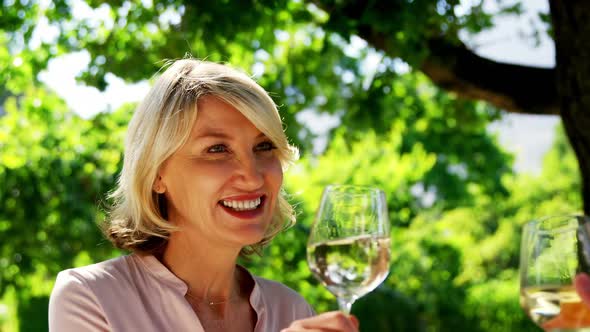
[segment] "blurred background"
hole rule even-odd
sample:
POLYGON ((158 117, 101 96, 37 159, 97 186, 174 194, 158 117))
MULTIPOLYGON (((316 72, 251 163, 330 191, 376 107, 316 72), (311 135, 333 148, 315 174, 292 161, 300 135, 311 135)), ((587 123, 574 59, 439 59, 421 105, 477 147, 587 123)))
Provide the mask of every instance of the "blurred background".
MULTIPOLYGON (((557 115, 531 115, 544 112, 534 103, 522 108, 505 108, 485 100, 465 98, 466 94, 441 83, 429 68, 449 69, 454 60, 433 40, 464 49, 493 61, 547 68, 555 66, 549 7, 545 1, 423 0, 369 1, 283 0, 157 1, 153 0, 101 1, 1 0, 0 23, 0 328, 2 332, 47 330, 47 303, 57 271, 122 255, 102 237, 96 223, 103 219, 107 193, 114 187, 122 162, 122 147, 127 121, 165 59, 192 57, 229 63, 251 74, 271 95, 280 109, 288 136, 301 149, 302 159, 286 173, 285 185, 298 212, 298 224, 275 239, 262 256, 243 262, 255 274, 283 282, 299 292, 319 311, 336 309, 336 301, 311 275, 304 258, 307 235, 323 186, 332 183, 372 184, 383 188, 387 195, 392 228, 391 274, 382 286, 353 305, 353 313, 359 317, 362 331, 537 331, 518 306, 518 258, 521 225, 534 217, 583 210, 579 166, 557 115)), ((499 76, 496 83, 507 84, 512 78, 499 76)))

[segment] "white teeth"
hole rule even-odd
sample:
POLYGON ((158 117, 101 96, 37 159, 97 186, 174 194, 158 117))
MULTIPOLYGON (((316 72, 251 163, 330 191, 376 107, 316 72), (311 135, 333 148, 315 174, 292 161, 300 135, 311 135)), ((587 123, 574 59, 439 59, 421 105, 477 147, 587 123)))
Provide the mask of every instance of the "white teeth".
POLYGON ((237 211, 253 210, 259 206, 261 202, 261 198, 259 197, 253 200, 240 201, 224 200, 223 199, 222 203, 224 206, 229 207, 237 211))

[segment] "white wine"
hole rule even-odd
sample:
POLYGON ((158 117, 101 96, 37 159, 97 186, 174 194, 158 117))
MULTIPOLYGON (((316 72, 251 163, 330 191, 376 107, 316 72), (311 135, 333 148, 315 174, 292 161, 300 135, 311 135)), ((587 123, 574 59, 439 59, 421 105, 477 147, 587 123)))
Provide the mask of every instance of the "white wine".
POLYGON ((545 330, 549 331, 554 330, 574 329, 580 331, 590 331, 590 325, 590 308, 583 304, 579 296, 572 285, 550 285, 538 287, 528 287, 521 291, 521 305, 533 321, 545 330))
POLYGON ((375 289, 385 279, 389 272, 390 250, 390 239, 386 237, 363 236, 354 237, 311 244, 308 248, 308 259, 311 270, 320 281, 337 297, 341 298, 356 299, 375 289))

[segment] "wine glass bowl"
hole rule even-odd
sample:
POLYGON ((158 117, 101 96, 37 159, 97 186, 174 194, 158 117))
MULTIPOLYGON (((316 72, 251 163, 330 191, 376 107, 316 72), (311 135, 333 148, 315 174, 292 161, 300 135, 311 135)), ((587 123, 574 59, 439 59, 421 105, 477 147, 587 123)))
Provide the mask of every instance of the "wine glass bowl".
POLYGON ((589 273, 588 266, 588 224, 587 217, 571 215, 546 218, 530 222, 524 225, 521 246, 520 277, 521 288, 520 301, 521 305, 533 322, 546 331, 590 331, 590 309, 581 299, 574 286, 574 281, 579 273, 589 273))
POLYGON ((338 300, 339 306, 342 311, 349 313, 351 305, 355 300, 373 290, 384 281, 389 272, 390 248, 389 220, 387 214, 387 207, 384 193, 376 188, 345 185, 332 185, 325 188, 315 220, 310 233, 307 252, 307 256, 310 269, 316 277, 338 300))

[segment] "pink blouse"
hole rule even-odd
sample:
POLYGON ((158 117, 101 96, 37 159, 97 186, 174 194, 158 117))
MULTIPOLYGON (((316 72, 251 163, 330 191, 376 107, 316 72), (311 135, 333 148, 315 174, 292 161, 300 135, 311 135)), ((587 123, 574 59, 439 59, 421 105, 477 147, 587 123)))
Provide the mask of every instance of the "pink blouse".
MULTIPOLYGON (((187 285, 153 256, 132 254, 85 267, 66 270, 59 273, 50 298, 49 307, 49 330, 62 332, 75 331, 204 331, 199 319, 184 297, 187 291, 187 285)), ((252 275, 255 284, 250 297, 250 303, 257 315, 256 332, 270 332, 279 331, 289 325, 292 321, 314 315, 313 309, 299 294, 282 284, 252 275)))

